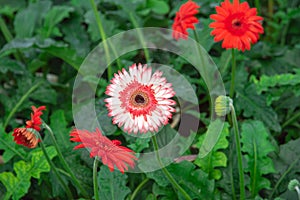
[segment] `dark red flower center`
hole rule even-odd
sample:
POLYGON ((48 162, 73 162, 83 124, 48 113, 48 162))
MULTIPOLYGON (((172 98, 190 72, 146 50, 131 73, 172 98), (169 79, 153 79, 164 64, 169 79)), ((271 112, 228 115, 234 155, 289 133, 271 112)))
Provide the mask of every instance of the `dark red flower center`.
POLYGON ((131 98, 131 101, 134 97, 134 102, 130 102, 136 105, 140 105, 143 106, 143 105, 148 103, 148 98, 146 94, 140 91, 139 90, 137 94, 133 94, 131 98))
POLYGON ((225 21, 225 25, 227 30, 233 34, 239 36, 243 35, 248 29, 248 26, 246 18, 244 13, 236 13, 227 17, 227 19, 225 21))
POLYGON ((241 21, 238 19, 234 19, 232 22, 232 27, 238 29, 240 29, 242 25, 241 21))

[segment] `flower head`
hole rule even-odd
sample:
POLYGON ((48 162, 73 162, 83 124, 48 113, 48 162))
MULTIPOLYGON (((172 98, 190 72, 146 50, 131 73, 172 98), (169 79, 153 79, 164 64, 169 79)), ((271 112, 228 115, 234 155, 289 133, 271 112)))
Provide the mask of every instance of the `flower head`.
POLYGON ((109 111, 109 116, 113 116, 113 123, 118 125, 120 127, 124 125, 124 131, 130 133, 134 132, 135 133, 139 132, 143 133, 156 131, 157 133, 159 127, 167 124, 172 115, 175 110, 171 105, 177 104, 174 100, 168 99, 176 95, 172 88, 172 84, 167 82, 166 78, 162 77, 162 71, 156 71, 153 75, 150 67, 134 64, 129 69, 129 73, 124 69, 116 74, 114 76, 106 90, 106 94, 110 96, 110 98, 105 99, 106 105, 109 111))
POLYGON ((39 141, 38 137, 35 135, 34 131, 27 128, 15 128, 14 130, 13 137, 14 135, 14 140, 17 144, 25 146, 29 148, 35 148, 37 145, 39 141))
POLYGON ((260 22, 264 18, 257 16, 257 12, 256 8, 250 8, 247 2, 240 3, 239 0, 233 0, 233 4, 228 0, 223 1, 220 6, 217 6, 216 9, 217 14, 211 14, 210 18, 216 21, 212 23, 211 22, 210 27, 214 29, 211 34, 215 36, 214 41, 217 42, 223 40, 222 47, 227 49, 230 48, 236 48, 243 51, 250 50, 251 45, 257 42, 259 38, 259 34, 263 34, 264 30, 260 22))
POLYGON ((218 96, 215 101, 215 111, 217 115, 217 116, 221 117, 224 116, 229 113, 231 109, 230 106, 231 104, 232 106, 232 99, 226 96, 220 95, 222 96, 218 96))
POLYGON ((189 28, 193 30, 195 30, 195 28, 194 24, 198 23, 200 21, 194 16, 199 13, 198 8, 201 8, 196 3, 191 0, 189 0, 189 1, 182 5, 179 10, 176 14, 173 25, 172 26, 173 31, 172 35, 174 39, 178 40, 179 38, 186 39, 187 39, 188 34, 187 29, 189 28))
POLYGON ((34 106, 32 106, 33 113, 31 113, 31 120, 26 121, 26 128, 32 128, 36 130, 36 131, 40 131, 40 126, 42 123, 42 121, 40 117, 43 113, 42 114, 42 110, 45 110, 46 108, 45 106, 41 106, 37 108, 34 106))
POLYGON ((90 132, 86 130, 81 130, 73 129, 70 134, 71 138, 70 140, 76 142, 82 142, 73 149, 86 148, 90 148, 90 157, 96 157, 101 158, 102 162, 109 167, 110 171, 113 171, 115 166, 123 173, 128 169, 128 165, 133 168, 135 164, 134 161, 138 159, 135 156, 133 151, 125 147, 121 146, 121 142, 117 140, 111 140, 106 137, 102 135, 101 131, 97 127, 96 132, 90 132))

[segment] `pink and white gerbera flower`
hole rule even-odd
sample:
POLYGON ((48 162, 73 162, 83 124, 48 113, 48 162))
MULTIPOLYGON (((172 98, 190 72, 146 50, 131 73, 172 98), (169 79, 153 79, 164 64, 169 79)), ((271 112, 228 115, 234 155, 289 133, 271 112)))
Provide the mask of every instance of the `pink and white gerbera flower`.
POLYGON ((129 69, 129 73, 123 68, 122 72, 119 71, 118 74, 114 74, 114 78, 111 80, 111 84, 107 88, 105 93, 111 97, 104 100, 109 111, 109 116, 113 118, 113 123, 121 127, 124 125, 124 131, 130 133, 134 132, 135 133, 157 132, 159 127, 168 124, 169 120, 172 116, 172 112, 176 110, 171 106, 176 104, 175 100, 168 99, 173 97, 175 93, 172 87, 172 84, 167 82, 166 78, 162 76, 162 72, 157 70, 152 76, 152 68, 141 64, 133 64, 129 69))

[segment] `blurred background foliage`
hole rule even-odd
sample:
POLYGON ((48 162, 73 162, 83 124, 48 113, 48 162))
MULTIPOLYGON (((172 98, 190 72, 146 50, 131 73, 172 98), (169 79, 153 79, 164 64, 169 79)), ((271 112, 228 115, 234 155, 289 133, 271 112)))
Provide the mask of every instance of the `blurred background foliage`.
MULTIPOLYGON (((64 155, 87 190, 92 193, 91 168, 92 164, 87 151, 72 152, 74 145, 70 143, 68 133, 73 125, 72 114, 72 99, 73 83, 81 63, 87 55, 102 39, 89 1, 77 0, 0 0, 0 116, 1 134, 0 146, 2 157, 0 181, 0 199, 7 195, 10 178, 21 183, 20 177, 14 177, 13 170, 18 174, 17 166, 25 163, 20 155, 28 162, 39 155, 40 149, 30 151, 13 143, 11 133, 14 127, 20 126, 30 115, 30 105, 47 105, 47 110, 43 116, 44 120, 50 124, 64 149, 64 155)), ((263 25, 265 31, 257 44, 253 45, 251 51, 239 53, 237 58, 236 97, 234 102, 240 123, 247 178, 248 196, 252 198, 264 198, 271 199, 279 196, 284 199, 296 199, 295 193, 287 190, 287 183, 292 178, 300 178, 299 158, 300 144, 300 28, 300 0, 256 0, 248 1, 251 7, 257 7, 259 15, 264 17, 263 25)), ((197 159, 193 162, 186 161, 170 165, 168 168, 181 185, 190 192, 194 199, 231 199, 230 171, 236 171, 236 165, 229 164, 228 160, 235 162, 235 153, 229 149, 232 145, 231 132, 226 124, 221 138, 209 156, 209 162, 197 159)), ((107 38, 123 31, 139 27, 156 27, 171 28, 175 14, 184 1, 172 0, 95 0, 107 38)), ((111 180, 116 188, 111 190, 120 191, 116 199, 129 198, 139 183, 146 179, 148 181, 136 198, 141 199, 183 199, 171 187, 159 171, 153 174, 134 174, 122 175, 117 172, 110 175, 102 165, 99 175, 101 187, 110 187, 102 179, 111 180)), ((194 68, 184 60, 169 53, 150 50, 151 62, 167 62, 188 79, 193 86, 199 98, 199 106, 202 113, 200 119, 201 123, 196 140, 185 155, 196 155, 203 139, 210 113, 208 109, 209 97, 204 82, 194 68)), ((215 12, 215 6, 219 5, 220 1, 196 0, 201 7, 198 17, 200 21, 196 28, 201 44, 214 60, 222 76, 226 89, 229 89, 231 53, 221 48, 221 43, 214 43, 208 26, 212 21, 208 16, 215 12)), ((12 191, 13 200, 25 195, 24 199, 61 199, 65 196, 50 168, 39 175, 29 173, 25 181, 27 185, 20 185, 20 191, 12 191)), ((119 60, 121 67, 127 67, 136 62, 146 63, 144 50, 138 50, 122 56, 119 60)), ((120 129, 112 133, 128 143, 133 150, 139 152, 150 147, 150 141, 132 141, 120 135, 120 129)), ((104 75, 98 82, 99 86, 96 95, 100 100, 104 98, 105 88, 109 83, 104 75)), ((65 181, 69 184, 75 197, 80 197, 77 189, 66 176, 65 181)), ((105 199, 111 199, 109 192, 100 190, 105 199)), ((99 113, 106 112, 104 104, 99 103, 99 113)), ((102 126, 111 126, 111 121, 105 118, 102 126)), ((112 64, 114 73, 118 70, 118 62, 112 64)), ((45 134, 45 141, 50 147, 51 143, 45 134)), ((233 175, 237 187, 238 174, 233 175)), ((31 166, 38 166, 36 160, 31 162, 31 166)), ((53 160, 57 161, 56 155, 53 151, 53 160)))

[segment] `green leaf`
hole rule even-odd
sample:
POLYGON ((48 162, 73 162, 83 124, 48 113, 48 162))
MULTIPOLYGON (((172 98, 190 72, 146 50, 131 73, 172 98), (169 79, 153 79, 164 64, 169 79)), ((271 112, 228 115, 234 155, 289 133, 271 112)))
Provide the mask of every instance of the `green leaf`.
POLYGON ((51 115, 50 120, 50 127, 52 127, 52 130, 54 134, 58 144, 60 147, 62 152, 69 151, 71 151, 74 145, 70 141, 70 135, 69 137, 70 129, 66 127, 68 125, 66 120, 65 118, 64 111, 62 110, 57 110, 51 115))
POLYGON ((270 189, 270 181, 262 176, 271 173, 275 173, 275 169, 272 161, 268 154, 276 150, 272 143, 270 142, 268 133, 262 122, 258 121, 250 120, 242 124, 241 140, 242 144, 242 151, 247 154, 246 158, 248 166, 245 170, 246 172, 250 172, 250 183, 248 186, 250 190, 253 198, 257 195, 260 190, 265 189, 270 189))
POLYGON ((238 90, 237 93, 237 97, 235 103, 236 107, 237 105, 237 110, 244 110, 243 115, 246 117, 254 117, 254 119, 263 121, 269 128, 275 131, 279 132, 281 129, 281 127, 278 121, 277 113, 270 107, 268 107, 266 103, 266 99, 264 95, 258 95, 256 92, 256 88, 254 84, 252 84, 248 86, 243 90, 238 90))
POLYGON ((6 134, 2 124, 0 124, 0 149, 5 151, 4 152, 2 155, 2 156, 4 163, 6 163, 12 159, 15 155, 19 155, 25 158, 26 153, 22 147, 14 142, 13 139, 12 133, 6 134))
POLYGON ((252 79, 257 87, 257 91, 260 93, 264 91, 268 91, 268 89, 272 87, 289 86, 293 86, 297 84, 300 84, 300 71, 298 68, 295 72, 295 74, 288 73, 271 76, 262 75, 258 81, 255 77, 252 77, 252 79))
POLYGON ((0 72, 4 74, 8 71, 12 72, 16 74, 24 74, 25 68, 23 64, 17 61, 11 59, 7 57, 5 57, 0 59, 0 72))
POLYGON ((160 0, 148 0, 147 5, 148 8, 152 9, 152 11, 158 14, 166 14, 168 13, 170 9, 168 4, 164 1, 160 0))
POLYGON ((3 48, 1 49, 0 54, 9 54, 14 52, 14 50, 19 49, 25 49, 33 47, 37 47, 42 49, 51 47, 55 46, 56 47, 65 47, 66 45, 60 42, 56 42, 55 40, 49 38, 45 39, 43 39, 39 37, 36 37, 32 38, 26 38, 24 39, 16 38, 10 41, 9 43, 5 44, 3 48))
MULTIPOLYGON (((31 151, 30 154, 31 158, 31 162, 26 162, 22 160, 14 164, 14 170, 16 174, 15 176, 12 172, 4 172, 0 174, 0 181, 3 183, 7 190, 6 194, 4 199, 9 199, 12 195, 12 199, 19 199, 26 194, 30 186, 30 181, 31 177, 40 178, 40 173, 45 172, 50 172, 50 167, 41 149, 36 149, 35 151, 31 151)), ((56 152, 54 147, 47 147, 46 150, 50 158, 51 159, 56 156, 57 152, 56 152)))
POLYGON ((300 138, 296 139, 298 140, 292 140, 287 143, 280 146, 280 150, 278 156, 274 159, 275 169, 279 172, 278 175, 279 175, 276 181, 274 182, 278 182, 278 186, 274 189, 277 194, 280 194, 287 190, 289 181, 295 178, 299 180, 300 176, 300 167, 299 169, 300 163, 300 156, 299 158, 300 152, 300 138))
POLYGON ((5 15, 11 18, 13 18, 14 12, 15 12, 21 8, 22 8, 26 5, 26 1, 24 0, 1 0, 0 3, 1 4, 0 13, 1 14, 5 15))
POLYGON ((51 36, 51 35, 56 36, 61 36, 61 34, 58 28, 56 27, 55 26, 65 18, 69 17, 70 13, 74 11, 74 8, 67 6, 53 6, 49 12, 47 12, 44 18, 44 23, 42 28, 40 31, 41 35, 45 38, 47 38, 51 36))
POLYGON ((214 41, 212 36, 211 38, 211 28, 209 28, 209 24, 213 21, 210 19, 201 18, 200 21, 200 23, 204 26, 201 26, 201 28, 197 30, 196 28, 196 30, 199 40, 199 42, 206 51, 210 51, 210 50, 215 42, 214 41))
POLYGON ((31 4, 25 9, 17 13, 15 18, 14 25, 15 30, 17 39, 18 38, 25 38, 32 37, 32 36, 37 25, 41 23, 41 20, 45 14, 49 10, 51 5, 51 1, 38 1, 38 2, 31 4))
MULTIPOLYGON (((181 185, 185 191, 189 194, 192 199, 212 199, 213 195, 214 187, 214 181, 208 179, 208 174, 199 169, 195 170, 195 165, 187 161, 183 161, 183 162, 176 164, 172 164, 169 166, 167 168, 179 185, 181 185)), ((177 191, 178 195, 181 196, 181 194, 177 191)))
MULTIPOLYGON (((167 169, 175 179, 180 186, 189 194, 192 199, 213 199, 214 184, 214 180, 208 180, 208 174, 199 169, 195 170, 195 165, 187 161, 184 161, 177 164, 172 164, 167 167, 167 169)), ((159 186, 164 188, 168 185, 170 185, 170 183, 160 169, 157 172, 147 173, 147 176, 155 181, 159 186)), ((182 198, 180 192, 176 191, 178 196, 182 198)), ((168 193, 164 195, 173 196, 168 192, 168 193)))
POLYGON ((34 92, 30 95, 32 99, 37 100, 43 103, 46 103, 56 105, 57 101, 57 94, 55 90, 50 87, 49 83, 46 82, 34 92))
POLYGON ((125 199, 126 196, 130 193, 130 189, 126 186, 127 180, 127 175, 120 172, 116 170, 112 172, 111 173, 107 166, 103 165, 100 167, 100 171, 98 174, 99 195, 103 200, 120 199, 125 199))
MULTIPOLYGON (((91 39, 93 42, 98 41, 101 37, 98 26, 96 21, 95 16, 92 10, 90 10, 84 15, 85 21, 88 25, 88 32, 90 35, 91 39)), ((99 15, 104 29, 107 37, 113 35, 113 34, 116 29, 116 22, 111 20, 106 19, 104 15, 102 15, 99 11, 99 15)))
POLYGON ((221 134, 223 128, 223 124, 224 122, 218 119, 216 120, 211 122, 207 131, 205 135, 204 141, 203 141, 199 151, 198 157, 200 158, 204 158, 207 154, 211 152, 218 140, 221 134))
POLYGON ((62 32, 64 33, 64 40, 69 43, 71 48, 75 49, 78 55, 84 57, 89 53, 90 49, 90 43, 87 32, 86 31, 81 23, 82 21, 81 17, 73 16, 75 17, 71 16, 73 17, 67 21, 62 28, 62 32))
POLYGON ((64 61, 70 65, 75 69, 77 70, 79 69, 82 62, 83 62, 83 58, 77 55, 76 51, 72 49, 66 47, 52 46, 51 46, 44 49, 43 50, 52 55, 62 59, 64 61))
MULTIPOLYGON (((227 138, 229 135, 229 124, 225 123, 219 139, 218 141, 212 150, 206 157, 202 158, 197 158, 194 163, 198 166, 205 172, 209 174, 209 178, 212 179, 218 180, 220 179, 222 174, 220 170, 214 168, 219 167, 226 167, 227 165, 227 158, 225 154, 224 153, 219 151, 220 150, 228 148, 229 144, 227 138)), ((200 136, 198 141, 195 146, 199 148, 201 147, 206 136, 206 134, 204 134, 200 136)))

